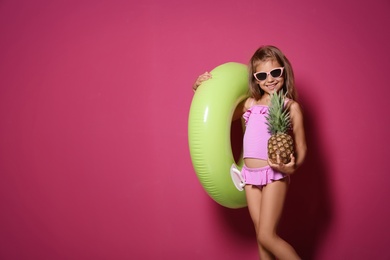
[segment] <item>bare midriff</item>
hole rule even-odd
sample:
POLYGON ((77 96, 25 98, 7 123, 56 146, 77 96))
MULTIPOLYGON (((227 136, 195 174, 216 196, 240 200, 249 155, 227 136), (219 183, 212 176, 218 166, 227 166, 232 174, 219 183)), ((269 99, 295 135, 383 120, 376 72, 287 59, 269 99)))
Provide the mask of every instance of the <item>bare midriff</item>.
POLYGON ((268 166, 268 162, 269 161, 260 159, 252 158, 245 158, 244 161, 245 165, 250 168, 260 168, 266 166, 268 166))

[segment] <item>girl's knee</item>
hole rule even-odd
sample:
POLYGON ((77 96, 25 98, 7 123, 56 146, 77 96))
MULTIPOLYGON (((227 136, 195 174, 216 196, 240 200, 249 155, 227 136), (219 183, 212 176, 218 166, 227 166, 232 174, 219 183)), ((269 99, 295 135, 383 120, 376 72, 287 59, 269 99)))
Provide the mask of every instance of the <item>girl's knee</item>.
POLYGON ((271 245, 273 245, 277 236, 275 234, 268 232, 262 232, 260 231, 257 235, 257 240, 259 244, 266 248, 270 248, 271 245))

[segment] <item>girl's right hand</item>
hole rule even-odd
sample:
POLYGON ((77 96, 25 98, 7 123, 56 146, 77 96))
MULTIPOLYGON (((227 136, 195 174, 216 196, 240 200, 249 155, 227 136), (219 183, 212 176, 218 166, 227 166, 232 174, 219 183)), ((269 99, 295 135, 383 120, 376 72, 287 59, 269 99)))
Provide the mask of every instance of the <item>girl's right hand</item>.
POLYGON ((213 77, 212 76, 209 72, 208 72, 204 72, 206 73, 201 74, 194 83, 192 87, 194 92, 195 92, 197 88, 201 85, 202 82, 207 80, 213 77))
POLYGON ((271 168, 279 172, 281 172, 285 174, 290 175, 294 173, 297 167, 295 162, 295 158, 293 154, 291 154, 290 157, 291 159, 289 163, 285 164, 282 163, 278 154, 276 163, 273 163, 268 157, 268 163, 271 168))

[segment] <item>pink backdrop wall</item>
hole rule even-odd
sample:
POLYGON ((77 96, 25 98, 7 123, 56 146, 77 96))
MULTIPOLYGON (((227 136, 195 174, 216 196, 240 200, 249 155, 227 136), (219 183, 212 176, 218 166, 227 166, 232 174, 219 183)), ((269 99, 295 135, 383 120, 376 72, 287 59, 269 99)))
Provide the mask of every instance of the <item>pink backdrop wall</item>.
POLYGON ((333 1, 232 1, 195 1, 191 3, 178 0, 119 1, 96 1, 2 0, 0 7, 0 259, 257 259, 257 248, 251 222, 246 209, 231 210, 219 206, 206 195, 193 170, 189 154, 187 136, 187 119, 192 96, 191 85, 197 75, 229 61, 246 63, 255 49, 262 44, 278 45, 293 63, 300 99, 305 111, 309 154, 307 162, 293 179, 280 230, 305 259, 390 259, 388 244, 390 237, 388 201, 390 175, 386 165, 390 154, 389 149, 388 83, 390 34, 389 1, 333 1))

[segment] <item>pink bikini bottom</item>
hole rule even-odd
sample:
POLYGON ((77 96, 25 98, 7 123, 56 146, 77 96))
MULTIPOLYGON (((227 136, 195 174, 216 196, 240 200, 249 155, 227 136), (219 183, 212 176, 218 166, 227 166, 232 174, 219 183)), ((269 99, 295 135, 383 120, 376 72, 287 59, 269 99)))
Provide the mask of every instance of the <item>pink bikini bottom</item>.
POLYGON ((259 168, 249 168, 244 165, 241 171, 241 173, 246 185, 254 185, 259 187, 260 188, 274 181, 280 180, 284 178, 288 178, 289 181, 289 176, 283 173, 275 171, 269 166, 267 166, 259 168))

